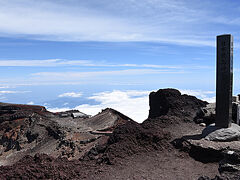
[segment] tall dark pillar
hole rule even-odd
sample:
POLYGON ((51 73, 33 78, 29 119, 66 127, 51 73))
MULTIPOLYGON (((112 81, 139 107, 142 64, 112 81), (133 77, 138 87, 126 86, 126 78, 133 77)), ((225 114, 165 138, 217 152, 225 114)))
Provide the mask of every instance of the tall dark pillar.
POLYGON ((232 95, 233 73, 233 36, 229 34, 225 35, 223 35, 217 36, 217 69, 216 96, 216 123, 215 123, 217 127, 226 128, 230 127, 232 118, 232 95))

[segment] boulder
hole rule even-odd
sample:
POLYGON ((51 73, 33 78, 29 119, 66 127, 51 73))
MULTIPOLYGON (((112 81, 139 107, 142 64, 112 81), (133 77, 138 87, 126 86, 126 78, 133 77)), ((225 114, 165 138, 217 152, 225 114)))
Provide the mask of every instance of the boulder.
POLYGON ((181 94, 178 90, 174 89, 161 89, 156 92, 151 92, 149 96, 150 111, 149 112, 149 118, 156 118, 158 117, 167 115, 168 116, 175 116, 186 121, 192 121, 199 111, 200 108, 205 107, 208 103, 204 101, 200 100, 193 96, 185 95, 186 94, 182 95, 181 94))
MULTIPOLYGON (((216 174, 215 178, 211 178, 206 176, 202 176, 197 179, 200 180, 235 180, 240 179, 240 141, 223 142, 206 140, 206 138, 203 138, 203 135, 198 133, 198 131, 191 135, 186 135, 179 139, 175 139, 172 143, 176 148, 188 153, 190 157, 198 161, 205 163, 212 163, 216 162, 219 163, 219 173, 216 174)), ((220 130, 211 124, 211 129, 216 131, 220 130)), ((209 129, 207 130, 211 133, 209 129)), ((235 126, 235 124, 232 125, 235 126)))
POLYGON ((238 140, 240 139, 240 126, 236 124, 232 123, 230 128, 220 128, 215 126, 215 124, 212 124, 204 129, 202 132, 202 136, 205 137, 206 140, 215 141, 226 141, 224 142, 238 140))

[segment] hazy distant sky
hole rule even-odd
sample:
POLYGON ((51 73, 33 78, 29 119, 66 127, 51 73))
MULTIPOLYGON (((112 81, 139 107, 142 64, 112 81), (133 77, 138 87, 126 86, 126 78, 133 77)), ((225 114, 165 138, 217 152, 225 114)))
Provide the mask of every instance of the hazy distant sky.
POLYGON ((169 87, 175 88, 207 100, 212 100, 215 95, 215 41, 217 35, 231 33, 234 37, 234 94, 240 93, 239 73, 240 21, 240 2, 235 0, 144 0, 140 1, 134 0, 45 0, 38 1, 31 0, 0 0, 0 101, 7 102, 37 104, 43 104, 55 110, 72 108, 76 107, 88 113, 94 113, 105 107, 110 106, 134 118, 143 120, 148 114, 148 93, 153 90, 169 87))

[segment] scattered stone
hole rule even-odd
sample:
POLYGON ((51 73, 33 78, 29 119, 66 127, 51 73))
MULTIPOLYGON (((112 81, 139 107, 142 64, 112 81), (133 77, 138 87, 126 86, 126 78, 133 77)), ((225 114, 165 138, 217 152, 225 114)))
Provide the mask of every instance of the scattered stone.
POLYGON ((206 125, 207 124, 203 123, 198 124, 203 127, 206 127, 206 125))
POLYGON ((235 103, 239 103, 239 97, 237 96, 232 96, 232 101, 235 103))
MULTIPOLYGON (((214 162, 218 162, 219 164, 219 169, 220 176, 217 176, 213 179, 206 176, 203 176, 198 179, 201 180, 236 180, 240 179, 240 141, 210 141, 205 139, 207 138, 203 138, 203 136, 204 135, 195 133, 195 135, 191 135, 183 136, 183 137, 179 139, 175 139, 172 143, 174 146, 182 151, 186 152, 193 158, 198 161, 205 163, 214 162)), ((212 125, 211 128, 216 131, 216 129, 219 130, 219 129, 212 125)))
MULTIPOLYGON (((215 103, 210 103, 205 107, 200 108, 198 112, 197 113, 196 117, 194 118, 194 122, 198 124, 203 123, 205 123, 207 126, 211 124, 215 123, 216 112, 215 110, 216 106, 215 103)), ((238 114, 239 112, 239 104, 234 102, 232 104, 232 122, 238 124, 239 122, 238 114)))
POLYGON ((227 151, 227 154, 231 155, 234 154, 234 151, 227 151))
POLYGON ((198 112, 197 113, 196 118, 195 116, 194 121, 198 124, 205 123, 207 125, 211 124, 215 122, 215 103, 210 103, 205 107, 200 108, 198 112))

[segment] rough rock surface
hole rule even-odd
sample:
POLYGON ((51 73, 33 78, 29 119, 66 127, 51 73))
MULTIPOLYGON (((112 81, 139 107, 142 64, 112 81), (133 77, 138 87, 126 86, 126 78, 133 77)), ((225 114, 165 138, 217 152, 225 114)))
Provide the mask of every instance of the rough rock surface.
MULTIPOLYGON (((240 147, 240 141, 221 142, 217 141, 210 141, 203 138, 202 134, 198 132, 191 132, 194 134, 186 135, 179 139, 175 139, 172 143, 174 146, 182 151, 189 153, 190 156, 196 160, 205 163, 212 163, 214 162, 219 163, 219 168, 218 168, 220 175, 218 175, 214 178, 211 180, 221 179, 227 180, 225 179, 231 180, 240 179, 240 155, 239 151, 240 147)), ((210 180, 212 179, 206 176, 204 176, 199 178, 200 179, 208 179, 210 180)))
POLYGON ((57 179, 77 179, 80 177, 85 178, 87 173, 84 172, 86 172, 94 174, 97 173, 94 168, 96 165, 88 163, 86 163, 76 160, 69 161, 67 158, 54 158, 50 156, 42 154, 35 154, 34 157, 28 155, 23 158, 18 162, 11 166, 7 166, 1 167, 1 173, 0 175, 1 179, 57 179))
MULTIPOLYGON (((200 108, 199 112, 197 112, 197 116, 194 119, 194 120, 197 124, 204 123, 208 126, 209 125, 215 123, 215 119, 216 113, 215 111, 216 105, 215 103, 210 103, 205 107, 200 108)), ((233 123, 237 123, 237 103, 234 103, 233 101, 232 106, 232 121, 233 123)))
POLYGON ((194 117, 196 117, 197 113, 201 107, 205 107, 208 103, 204 101, 202 101, 193 96, 185 95, 186 94, 182 95, 181 94, 178 90, 174 89, 161 89, 156 92, 151 92, 149 98, 150 109, 149 114, 149 118, 154 118, 166 115, 169 116, 174 116, 179 118, 185 121, 192 121, 194 117))
MULTIPOLYGON (((95 179, 171 179, 188 180, 197 179, 202 176, 214 178, 217 174, 220 178, 218 171, 218 162, 224 158, 224 154, 218 157, 219 153, 209 163, 208 158, 212 156, 215 151, 211 151, 206 150, 201 154, 203 149, 197 145, 195 146, 181 137, 192 136, 187 138, 197 138, 194 133, 201 134, 203 128, 193 122, 194 118, 201 107, 204 107, 207 103, 191 96, 181 95, 179 91, 172 89, 164 89, 150 94, 150 114, 148 119, 141 124, 139 124, 114 111, 108 109, 97 115, 93 118, 75 122, 73 119, 53 117, 47 120, 55 122, 60 129, 53 129, 48 131, 54 139, 62 145, 66 149, 61 149, 61 153, 70 152, 73 154, 67 155, 62 155, 58 158, 55 156, 51 157, 47 155, 33 154, 28 155, 18 162, 9 166, 4 166, 0 168, 0 179, 14 178, 19 179, 95 179), (77 155, 79 144, 80 146, 82 155, 77 155), (199 156, 206 159, 205 162, 195 158, 199 156), (108 119, 116 123, 110 123, 105 117, 108 119), (79 157, 79 159, 71 158, 72 156, 79 157), (60 135, 60 139, 55 139, 60 135), (175 150, 174 146, 179 148, 175 150), (107 124, 111 127, 104 126, 107 124)), ((29 140, 31 145, 35 142, 34 138, 36 136, 34 132, 29 135, 29 140)), ((53 147, 50 144, 48 148, 53 147)), ((15 153, 18 150, 14 149, 15 153)))
POLYGON ((49 112, 42 106, 19 105, 13 104, 2 104, 0 106, 1 119, 0 124, 0 165, 9 165, 14 163, 22 158, 26 155, 34 155, 37 153, 42 153, 50 155, 53 157, 65 157, 69 159, 78 159, 82 156, 99 142, 106 141, 114 129, 120 125, 132 120, 126 116, 112 109, 106 109, 97 115, 87 119, 81 118, 72 119, 71 115, 64 117, 59 116, 59 113, 53 113, 49 112))
POLYGON ((221 153, 225 155, 219 163, 219 167, 218 169, 221 175, 216 177, 212 179, 206 176, 201 177, 197 180, 239 180, 240 178, 240 154, 239 150, 226 150, 221 153))
POLYGON ((113 133, 108 140, 107 143, 101 146, 96 146, 86 154, 85 158, 88 157, 94 159, 98 159, 98 163, 105 162, 109 164, 114 164, 117 158, 123 158, 137 153, 153 151, 154 150, 161 150, 165 149, 168 145, 168 141, 171 137, 169 132, 165 132, 164 130, 150 129, 143 128, 141 125, 135 122, 129 122, 121 126, 120 126, 113 131, 113 133))
POLYGON ((222 161, 220 161, 219 165, 219 169, 220 173, 224 176, 226 176, 233 179, 237 177, 239 180, 240 176, 240 153, 239 149, 234 149, 236 150, 226 150, 222 153, 224 153, 224 157, 222 161))
POLYGON ((240 126, 236 124, 232 123, 230 128, 220 128, 215 126, 215 124, 212 124, 207 127, 203 130, 202 135, 206 140, 213 141, 233 141, 240 140, 240 126))
POLYGON ((215 122, 215 115, 216 115, 215 111, 215 107, 216 107, 215 103, 210 103, 205 107, 200 108, 200 109, 197 113, 197 115, 194 120, 195 122, 199 124, 201 123, 205 123, 207 126, 215 122))

